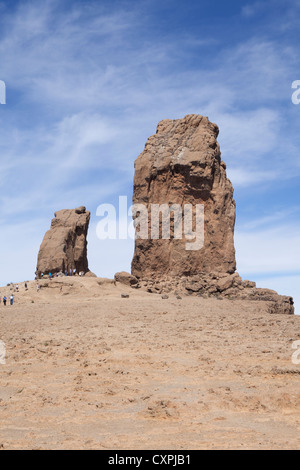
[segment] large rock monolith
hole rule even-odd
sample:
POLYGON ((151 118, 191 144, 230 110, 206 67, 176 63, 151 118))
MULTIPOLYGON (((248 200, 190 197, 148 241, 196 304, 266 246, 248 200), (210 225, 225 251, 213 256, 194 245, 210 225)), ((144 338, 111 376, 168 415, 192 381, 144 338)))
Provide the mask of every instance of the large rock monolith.
MULTIPOLYGON (((217 138, 219 131, 218 126, 210 122, 207 117, 196 115, 189 115, 182 119, 161 121, 158 125, 156 134, 149 138, 144 149, 135 162, 135 169, 133 203, 146 205, 149 215, 149 228, 151 224, 151 208, 153 204, 180 205, 183 214, 182 239, 174 238, 174 227, 171 231, 171 238, 154 240, 149 232, 149 240, 137 239, 132 264, 132 274, 138 277, 160 276, 168 274, 177 276, 198 274, 199 272, 234 273, 236 266, 234 243, 235 203, 233 199, 233 187, 226 175, 226 165, 221 160, 221 154, 217 138), (201 249, 187 249, 187 241, 184 235, 184 209, 192 205, 194 224, 196 223, 196 205, 204 205, 204 244, 201 249)), ((195 237, 195 248, 197 241, 195 237)))
POLYGON ((90 218, 90 213, 84 206, 71 210, 61 210, 55 213, 51 223, 51 228, 46 232, 39 251, 37 265, 36 276, 39 278, 42 274, 55 273, 68 271, 76 269, 77 273, 81 272, 86 273, 90 270, 88 269, 87 248, 87 235, 90 218))
POLYGON ((221 153, 217 139, 219 131, 218 126, 201 115, 187 115, 182 119, 162 121, 158 124, 156 134, 149 138, 144 149, 135 162, 135 169, 133 199, 136 230, 135 248, 132 263, 132 273, 139 281, 138 287, 145 287, 150 292, 167 293, 172 291, 194 295, 213 295, 219 298, 244 299, 268 302, 269 312, 294 314, 293 298, 287 296, 282 296, 271 290, 256 288, 255 282, 243 281, 236 271, 236 264, 234 243, 235 203, 233 196, 233 187, 226 174, 226 165, 221 159, 221 153), (202 208, 202 224, 197 225, 197 208, 202 208), (192 220, 190 232, 185 230, 188 217, 192 220), (194 237, 193 243, 190 237, 193 231, 194 237))

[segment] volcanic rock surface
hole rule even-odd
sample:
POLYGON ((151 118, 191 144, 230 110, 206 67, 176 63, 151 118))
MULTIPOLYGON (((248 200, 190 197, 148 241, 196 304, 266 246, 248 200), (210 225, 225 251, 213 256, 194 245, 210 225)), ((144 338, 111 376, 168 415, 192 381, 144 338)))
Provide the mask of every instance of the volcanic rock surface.
POLYGON ((47 231, 45 235, 39 251, 38 257, 36 274, 38 278, 43 274, 63 272, 76 269, 77 273, 81 272, 86 273, 90 270, 88 269, 87 248, 87 235, 90 218, 90 212, 83 206, 72 210, 61 210, 55 213, 51 223, 51 228, 47 231))
POLYGON ((194 295, 211 295, 221 297, 268 301, 270 313, 294 313, 293 301, 291 297, 278 295, 274 290, 256 288, 255 282, 242 280, 236 270, 235 250, 234 245, 235 203, 233 196, 233 187, 226 174, 226 165, 221 159, 221 153, 217 139, 219 127, 201 115, 187 115, 182 119, 162 121, 158 124, 156 134, 149 138, 144 149, 135 162, 135 170, 133 200, 135 211, 133 215, 136 227, 135 249, 132 264, 132 273, 139 281, 139 286, 147 288, 149 292, 167 293, 172 291, 194 295), (186 228, 186 207, 192 207, 192 223, 191 230, 195 236, 192 241, 186 228), (203 241, 199 235, 201 231, 201 224, 197 225, 197 207, 203 207, 203 241), (147 227, 142 230, 145 213, 147 218, 147 227), (181 214, 181 218, 175 213, 179 208, 181 214), (165 232, 168 222, 170 233, 165 232), (163 210, 158 218, 158 208, 163 210))
POLYGON ((171 227, 171 239, 154 240, 149 236, 149 240, 137 239, 132 264, 132 274, 138 277, 169 274, 174 275, 191 275, 203 272, 234 273, 236 268, 234 243, 235 205, 233 198, 233 187, 226 175, 226 165, 221 160, 221 155, 217 138, 219 131, 218 126, 210 122, 207 117, 196 115, 189 115, 182 119, 161 121, 158 125, 156 134, 148 139, 144 150, 137 159, 135 163, 134 192, 133 204, 143 204, 147 207, 151 226, 151 205, 158 204, 179 205, 183 215, 185 207, 191 204, 194 210, 193 219, 196 219, 195 211, 196 205, 204 205, 205 222, 204 227, 204 246, 200 249, 196 249, 196 238, 195 246, 187 250, 184 226, 181 227, 182 239, 174 237, 174 227, 171 227))

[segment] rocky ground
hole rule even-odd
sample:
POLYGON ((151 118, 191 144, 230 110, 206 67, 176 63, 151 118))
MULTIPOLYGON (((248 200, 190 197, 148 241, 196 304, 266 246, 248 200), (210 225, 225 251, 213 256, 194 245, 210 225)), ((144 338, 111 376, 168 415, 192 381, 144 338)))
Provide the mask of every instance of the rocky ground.
MULTIPOLYGON (((29 282, 27 292, 23 284, 19 284, 19 293, 15 292, 15 305, 0 306, 0 340, 6 344, 6 364, 0 364, 0 449, 300 449, 300 365, 292 364, 292 343, 300 338, 300 316, 268 314, 268 302, 174 295, 171 291, 164 300, 161 295, 131 288, 103 278, 63 278, 40 282, 41 289, 37 293, 35 281, 29 282), (129 294, 129 298, 122 298, 120 294, 129 294)), ((0 288, 0 297, 10 295, 10 287, 0 288)))

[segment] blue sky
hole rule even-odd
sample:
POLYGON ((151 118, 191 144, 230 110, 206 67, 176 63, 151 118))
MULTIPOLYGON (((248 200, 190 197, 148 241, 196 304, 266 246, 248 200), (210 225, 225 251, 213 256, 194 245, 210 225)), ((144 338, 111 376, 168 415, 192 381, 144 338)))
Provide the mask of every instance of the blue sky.
POLYGON ((149 136, 155 133, 157 123, 164 118, 176 119, 191 113, 206 115, 220 126, 219 144, 234 188, 237 206, 236 241, 238 272, 245 278, 257 281, 258 285, 293 295, 300 311, 299 283, 300 279, 300 203, 299 199, 300 167, 300 106, 292 103, 292 82, 300 79, 299 31, 300 23, 300 1, 190 1, 165 0, 113 1, 0 1, 0 79, 6 83, 6 105, 0 105, 0 224, 0 284, 33 278, 39 246, 55 210, 85 205, 92 213, 89 237, 89 266, 97 275, 111 277, 118 270, 129 270, 133 251, 133 240, 101 241, 96 238, 97 206, 103 203, 116 203, 119 195, 132 196, 133 164, 149 136))

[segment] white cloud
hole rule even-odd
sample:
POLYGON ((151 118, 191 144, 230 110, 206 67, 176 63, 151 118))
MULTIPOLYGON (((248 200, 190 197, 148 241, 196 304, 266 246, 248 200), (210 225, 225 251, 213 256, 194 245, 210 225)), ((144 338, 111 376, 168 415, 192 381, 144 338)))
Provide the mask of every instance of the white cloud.
MULTIPOLYGON (((58 173, 64 169, 68 169, 71 171, 77 168, 81 168, 90 165, 95 166, 99 165, 99 161, 95 162, 89 160, 89 147, 94 146, 101 148, 101 145, 111 142, 118 137, 118 131, 109 126, 107 122, 97 114, 92 114, 81 113, 70 116, 67 116, 55 126, 53 134, 49 138, 50 147, 48 153, 54 155, 58 161, 59 168, 54 169, 58 173)), ((100 163, 103 165, 103 161, 100 163)))
POLYGON ((232 160, 240 160, 242 155, 247 162, 260 159, 262 155, 274 150, 277 144, 279 127, 279 113, 274 110, 266 109, 256 109, 255 111, 233 112, 220 115, 218 122, 221 129, 222 145, 223 152, 229 155, 232 160))
MULTIPOLYGON (((282 208, 278 209, 271 213, 255 219, 252 219, 246 222, 241 226, 240 225, 240 230, 243 232, 256 230, 260 227, 264 227, 270 229, 271 225, 275 226, 275 231, 278 230, 278 222, 280 222, 282 227, 283 222, 286 221, 287 225, 290 226, 290 220, 294 217, 296 221, 298 213, 299 215, 300 208, 295 206, 296 207, 291 207, 282 209, 282 208)), ((294 233, 297 233, 296 228, 294 233)))
POLYGON ((258 273, 262 274, 298 272, 300 264, 300 228, 297 224, 293 225, 289 223, 268 229, 252 231, 244 231, 238 230, 235 235, 235 243, 237 254, 237 265, 239 273, 258 273))
POLYGON ((253 4, 248 4, 243 6, 241 12, 242 16, 249 18, 253 17, 254 16, 260 11, 263 6, 264 5, 262 1, 259 1, 255 2, 251 3, 253 4))
POLYGON ((229 178, 232 182, 235 188, 238 187, 247 187, 257 185, 271 181, 276 180, 281 172, 278 171, 267 171, 269 170, 261 171, 256 169, 242 168, 243 167, 238 168, 234 168, 230 167, 227 172, 229 178))

